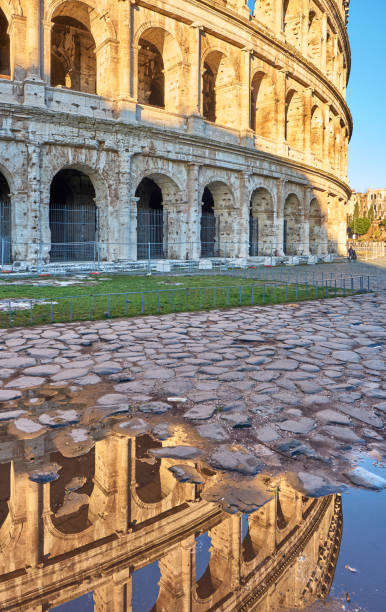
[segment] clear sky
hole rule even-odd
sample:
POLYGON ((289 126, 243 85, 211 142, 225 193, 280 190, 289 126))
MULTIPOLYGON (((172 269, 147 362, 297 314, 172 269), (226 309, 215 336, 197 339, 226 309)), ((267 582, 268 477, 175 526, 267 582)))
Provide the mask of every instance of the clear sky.
POLYGON ((349 150, 349 177, 351 187, 358 191, 365 191, 369 188, 386 188, 386 68, 385 64, 386 54, 385 45, 386 0, 350 0, 350 18, 348 28, 352 52, 352 67, 347 98, 354 120, 354 131, 349 150))

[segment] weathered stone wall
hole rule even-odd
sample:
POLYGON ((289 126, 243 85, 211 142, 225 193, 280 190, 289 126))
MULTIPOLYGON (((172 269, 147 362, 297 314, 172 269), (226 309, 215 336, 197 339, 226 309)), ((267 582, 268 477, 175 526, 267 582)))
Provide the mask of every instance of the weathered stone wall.
POLYGON ((210 189, 217 221, 217 254, 244 257, 250 252, 250 222, 254 216, 260 221, 257 254, 264 255, 268 250, 283 253, 285 219, 293 229, 286 237, 295 253, 309 253, 310 249, 322 253, 345 241, 345 208, 350 192, 347 183, 347 148, 353 125, 344 97, 351 55, 345 25, 347 2, 300 0, 257 0, 251 19, 245 1, 228 0, 213 8, 212 3, 168 0, 167 9, 156 1, 151 8, 141 1, 109 0, 80 2, 76 0, 0 0, 0 44, 1 65, 11 67, 0 79, 0 169, 8 185, 11 213, 11 229, 3 239, 11 241, 12 260, 50 261, 50 188, 55 175, 63 169, 74 169, 88 175, 94 187, 101 258, 110 261, 137 258, 137 210, 141 204, 136 193, 143 178, 152 179, 161 191, 161 206, 168 213, 166 257, 200 257, 200 223, 204 188, 210 189), (267 190, 263 205, 253 194, 256 189, 267 190), (290 193, 297 196, 298 206, 284 206, 290 193))

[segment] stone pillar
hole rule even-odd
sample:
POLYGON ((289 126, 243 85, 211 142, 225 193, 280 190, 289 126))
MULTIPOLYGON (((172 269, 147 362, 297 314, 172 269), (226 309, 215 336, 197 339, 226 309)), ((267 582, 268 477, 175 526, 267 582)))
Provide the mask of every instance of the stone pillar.
POLYGON ((129 570, 123 570, 114 574, 112 580, 110 578, 107 584, 104 584, 94 589, 94 612, 130 612, 132 609, 132 578, 129 574, 129 570))
POLYGON ((27 145, 27 176, 29 192, 29 208, 27 220, 28 232, 28 241, 29 245, 28 252, 28 260, 32 263, 39 266, 43 261, 47 260, 50 249, 50 244, 51 238, 49 226, 49 193, 46 194, 47 202, 47 206, 43 208, 41 200, 41 151, 39 145, 31 143, 27 145))
POLYGON ((245 142, 245 144, 253 138, 253 132, 251 129, 251 49, 247 48, 243 48, 241 51, 240 82, 241 80, 240 93, 240 120, 239 127, 241 134, 241 136, 245 142))
POLYGON ((188 165, 187 190, 188 197, 187 206, 187 224, 186 239, 188 243, 187 249, 189 259, 199 259, 201 252, 201 210, 202 204, 199 191, 199 176, 200 168, 198 164, 192 163, 188 165))
POLYGON ((97 94, 106 98, 115 98, 117 89, 116 76, 118 61, 118 46, 116 42, 108 39, 98 46, 95 51, 96 55, 97 71, 97 94))
POLYGON ((41 4, 40 0, 31 0, 27 5, 27 10, 26 47, 28 60, 27 77, 24 82, 24 104, 30 106, 45 106, 45 84, 42 79, 43 49, 43 30, 42 17, 43 19, 41 4))
POLYGON ((118 35, 119 39, 118 58, 119 62, 118 66, 119 86, 118 107, 122 119, 135 120, 136 102, 133 97, 132 92, 133 59, 132 47, 133 27, 133 8, 136 0, 120 0, 118 4, 119 13, 118 24, 118 35))
POLYGON ((328 104, 324 104, 324 110, 323 114, 324 118, 323 135, 323 164, 325 168, 329 169, 329 129, 330 109, 328 104))
POLYGON ((339 57, 338 40, 338 36, 334 33, 333 40, 334 64, 333 71, 333 82, 334 82, 336 86, 339 82, 340 75, 339 72, 340 67, 339 64, 339 57))
POLYGON ((280 256, 284 255, 283 248, 283 235, 284 213, 284 192, 286 181, 283 179, 279 179, 277 183, 277 207, 276 230, 276 242, 278 255, 280 256))
POLYGON ((301 16, 301 30, 300 34, 301 38, 300 44, 302 53, 306 57, 308 53, 308 43, 309 21, 309 8, 310 10, 309 4, 310 4, 309 0, 303 0, 303 7, 302 5, 303 12, 301 16))
POLYGON ((136 259, 136 232, 137 198, 131 198, 130 194, 132 190, 131 177, 131 164, 132 154, 125 143, 124 139, 120 139, 119 148, 119 183, 118 187, 119 197, 119 213, 117 233, 119 237, 119 259, 127 260, 128 259, 136 259), (133 226, 134 228, 134 236, 133 233, 133 226))
POLYGON ((20 81, 24 79, 28 70, 29 61, 26 43, 27 35, 27 20, 25 16, 13 15, 9 28, 10 46, 10 56, 11 78, 20 81))
POLYGON ((312 197, 312 189, 308 187, 305 187, 304 190, 303 217, 302 238, 302 251, 304 255, 310 255, 309 232, 310 228, 309 223, 309 216, 310 204, 312 197))
POLYGON ((170 259, 186 259, 188 256, 188 252, 189 246, 186 239, 187 211, 187 201, 182 201, 176 202, 175 200, 171 201, 164 200, 163 205, 164 211, 167 211, 167 257, 170 259))
POLYGON ((44 21, 43 24, 43 79, 49 87, 51 83, 51 40, 52 26, 52 22, 48 21, 44 21))
POLYGON ((312 104, 312 100, 313 92, 311 88, 307 88, 305 91, 304 126, 304 157, 305 161, 311 162, 311 126, 312 104))
POLYGON ((189 132, 202 131, 203 127, 202 112, 202 89, 201 58, 202 52, 201 48, 202 42, 202 33, 203 29, 202 25, 195 23, 189 28, 189 57, 190 71, 189 94, 186 109, 186 113, 189 117, 189 132))
POLYGON ((321 49, 321 71, 326 74, 327 64, 327 35, 328 31, 327 22, 327 13, 323 13, 322 18, 322 22, 321 26, 322 26, 321 49))
POLYGON ((277 131, 278 153, 280 155, 286 154, 288 148, 286 144, 285 133, 286 111, 286 94, 287 86, 286 82, 287 78, 287 74, 285 70, 279 70, 276 74, 276 111, 277 131))
POLYGON ((242 258, 248 257, 249 253, 249 210, 250 206, 248 185, 249 181, 249 173, 241 172, 239 176, 240 192, 240 201, 239 222, 238 235, 234 236, 238 244, 238 248, 235 254, 242 258))

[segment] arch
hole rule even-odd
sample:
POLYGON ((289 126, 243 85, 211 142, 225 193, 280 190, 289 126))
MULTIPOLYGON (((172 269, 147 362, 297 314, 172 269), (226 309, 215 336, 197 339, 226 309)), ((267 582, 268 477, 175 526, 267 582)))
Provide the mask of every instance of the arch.
POLYGON ((51 261, 86 261, 95 260, 96 255, 97 225, 97 211, 95 203, 96 192, 93 183, 88 175, 76 169, 68 168, 59 171, 54 177, 50 185, 49 223, 51 235, 51 261))
POLYGON ((201 257, 222 257, 226 255, 230 256, 235 248, 237 232, 237 224, 238 220, 236 216, 233 192, 227 184, 220 180, 213 180, 206 185, 202 191, 201 206, 200 231, 201 245, 201 257))
POLYGON ((85 3, 69 1, 60 5, 54 13, 51 20, 52 25, 51 36, 51 85, 54 87, 58 86, 86 93, 96 94, 97 88, 96 46, 94 38, 91 32, 91 23, 89 9, 85 3))
POLYGON ((328 158, 329 164, 331 168, 335 168, 336 143, 335 122, 335 118, 330 115, 328 123, 328 158))
POLYGON ((332 32, 329 27, 327 32, 326 47, 326 72, 327 76, 331 81, 334 77, 334 63, 335 55, 334 44, 334 40, 332 32))
POLYGON ((282 6, 283 8, 282 30, 285 34, 288 41, 295 46, 299 46, 301 39, 301 12, 299 9, 299 5, 298 0, 283 0, 282 6))
POLYGON ((270 139, 275 139, 275 122, 273 118, 275 106, 275 86, 270 76, 262 72, 258 72, 254 76, 251 83, 251 114, 250 112, 251 123, 250 127, 258 135, 270 139))
POLYGON ((309 15, 308 30, 308 55, 309 59, 319 66, 321 62, 321 50, 322 30, 322 26, 320 16, 314 11, 310 11, 309 15))
POLYGON ((137 201, 137 259, 145 259, 149 257, 157 259, 179 257, 179 252, 182 248, 181 241, 181 217, 178 213, 178 206, 181 201, 181 190, 175 181, 165 174, 154 172, 144 174, 138 185, 135 194, 137 201))
POLYGON ((3 525, 9 513, 9 503, 11 495, 11 463, 0 463, 0 480, 1 484, 0 495, 0 530, 3 525))
POLYGON ((285 139, 291 147, 299 151, 303 151, 304 145, 304 102, 301 93, 295 90, 291 90, 287 95, 286 99, 285 118, 285 139))
POLYGON ((300 254, 302 251, 301 233, 303 222, 303 217, 301 204, 298 196, 293 193, 290 193, 285 200, 283 220, 283 250, 285 255, 293 255, 300 254))
POLYGON ((151 463, 147 462, 148 456, 148 450, 156 448, 162 448, 162 443, 154 440, 151 436, 145 435, 140 435, 135 438, 135 458, 136 456, 135 469, 136 493, 138 499, 145 504, 158 504, 164 499, 168 497, 175 488, 177 483, 168 467, 170 463, 166 460, 157 458, 151 463))
POLYGON ((180 90, 182 63, 182 54, 177 40, 166 30, 157 26, 142 28, 138 33, 138 103, 165 108, 172 112, 180 112, 180 90))
POLYGON ((268 190, 262 186, 253 191, 250 201, 249 230, 249 256, 271 255, 274 247, 275 234, 274 223, 274 206, 272 196, 268 190))
POLYGON ((91 526, 92 522, 89 515, 89 500, 94 488, 95 462, 95 447, 86 454, 76 457, 65 457, 59 452, 52 453, 50 458, 53 462, 57 463, 61 466, 59 478, 50 484, 50 507, 53 513, 51 518, 54 529, 63 534, 77 534, 85 531, 91 526), (74 478, 80 479, 79 484, 83 485, 76 489, 76 497, 71 498, 67 491, 67 487, 74 478))
POLYGON ((71 17, 82 24, 91 34, 95 42, 96 47, 100 47, 104 43, 110 40, 116 40, 117 38, 115 29, 107 11, 105 10, 101 12, 98 8, 98 0, 55 0, 46 5, 45 12, 44 21, 51 23, 55 17, 71 17))
POLYGON ((9 184, 3 173, 0 170, 0 265, 10 264, 12 260, 12 214, 9 184))
POLYGON ((211 122, 231 127, 236 124, 237 119, 232 112, 236 108, 237 102, 237 97, 235 100, 235 72, 232 64, 228 57, 220 50, 209 49, 204 55, 202 65, 202 101, 203 115, 205 119, 211 122))
POLYGON ((0 7, 0 78, 10 78, 11 74, 10 59, 10 38, 8 33, 9 23, 4 11, 0 7))
POLYGON ((327 238, 325 225, 325 221, 321 206, 317 198, 316 197, 311 200, 309 210, 309 247, 311 255, 319 255, 327 252, 327 238))
POLYGON ((315 105, 312 109, 311 116, 311 151, 317 158, 322 159, 323 155, 323 135, 324 131, 323 126, 323 115, 321 110, 319 106, 315 105))

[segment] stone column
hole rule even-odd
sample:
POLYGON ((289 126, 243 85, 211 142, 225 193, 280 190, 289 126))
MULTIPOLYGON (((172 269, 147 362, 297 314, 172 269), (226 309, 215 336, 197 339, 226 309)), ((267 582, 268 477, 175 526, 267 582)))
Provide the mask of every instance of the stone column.
POLYGON ((132 95, 132 89, 133 59, 132 48, 133 26, 133 8, 135 4, 135 0, 119 0, 118 5, 119 12, 118 23, 118 31, 119 43, 118 54, 119 66, 118 70, 119 80, 119 86, 118 107, 120 111, 121 118, 129 120, 135 120, 136 102, 132 95))
POLYGON ((240 201, 239 222, 238 235, 234 236, 238 243, 238 247, 235 254, 242 258, 248 257, 249 253, 249 210, 250 206, 248 185, 249 181, 249 174, 245 172, 241 172, 239 176, 240 192, 240 201))
POLYGON ((43 24, 43 79, 49 87, 51 83, 51 40, 52 26, 52 22, 48 21, 44 21, 43 24))
POLYGON ((241 133, 241 137, 246 144, 252 144, 253 132, 251 129, 251 51, 248 47, 241 50, 240 82, 241 80, 240 93, 240 119, 239 128, 241 133))
POLYGON ((302 247, 301 249, 304 255, 310 255, 309 232, 309 216, 310 202, 312 198, 312 189, 308 187, 305 187, 304 190, 303 216, 302 239, 301 237, 302 243, 302 247))
POLYGON ((29 61, 26 43, 27 35, 27 20, 25 16, 14 15, 9 26, 10 48, 10 57, 11 79, 20 81, 24 79, 28 71, 29 61))
POLYGON ((335 33, 333 39, 334 62, 333 75, 334 73, 333 81, 336 85, 338 84, 340 75, 339 74, 339 56, 338 41, 338 37, 335 33))
POLYGON ((329 169, 329 129, 330 109, 328 104, 324 104, 324 110, 323 114, 324 118, 323 135, 323 163, 324 167, 329 169))
POLYGON ((201 210, 202 204, 200 200, 199 187, 199 176, 200 168, 198 164, 192 163, 188 165, 187 190, 188 197, 187 206, 187 224, 186 239, 188 243, 187 249, 189 259, 199 259, 201 252, 201 210))
POLYGON ((47 202, 47 206, 42 207, 41 196, 41 151, 39 145, 31 143, 27 145, 27 168, 29 195, 29 208, 27 220, 28 229, 27 233, 29 246, 28 251, 28 260, 38 266, 48 259, 50 248, 51 236, 49 226, 49 193, 46 194, 47 202))
POLYGON ((131 178, 131 166, 132 154, 128 149, 127 144, 122 137, 119 143, 119 182, 118 186, 119 212, 117 233, 119 237, 119 259, 127 260, 128 259, 136 259, 136 218, 137 202, 138 198, 131 198, 132 187, 131 178), (132 235, 133 229, 134 224, 134 236, 132 235))
POLYGON ((276 74, 276 110, 277 132, 278 154, 280 155, 286 154, 288 148, 286 144, 285 134, 286 110, 286 94, 287 86, 286 82, 287 78, 287 74, 285 70, 279 70, 276 74))
POLYGON ((27 10, 26 47, 28 60, 27 77, 24 82, 24 104, 31 106, 45 106, 45 84, 42 79, 43 49, 43 41, 42 6, 40 0, 31 0, 27 5, 27 10))
POLYGON ((202 91, 201 56, 202 34, 203 28, 201 24, 194 23, 189 30, 189 58, 190 70, 189 93, 186 109, 188 117, 189 132, 199 132, 203 130, 202 109, 202 91))
POLYGON ((321 71, 326 74, 327 64, 327 35, 328 31, 327 22, 327 13, 323 13, 322 18, 322 26, 321 49, 321 71))
POLYGON ((284 179, 280 179, 277 183, 277 206, 276 229, 276 237, 277 251, 279 256, 284 255, 283 248, 283 235, 284 213, 284 191, 286 182, 284 179))
POLYGON ((301 16, 301 39, 300 43, 303 56, 307 56, 308 52, 308 43, 309 21, 309 4, 310 4, 309 0, 303 0, 303 7, 302 5, 303 12, 301 16))
POLYGON ((95 51, 96 55, 97 71, 97 94, 106 98, 115 98, 117 89, 116 76, 116 70, 118 62, 118 46, 116 42, 108 39, 98 46, 95 51))
POLYGON ((307 88, 305 91, 305 105, 304 112, 305 110, 304 121, 304 155, 305 161, 311 162, 311 124, 312 104, 312 100, 313 92, 311 88, 307 88))

